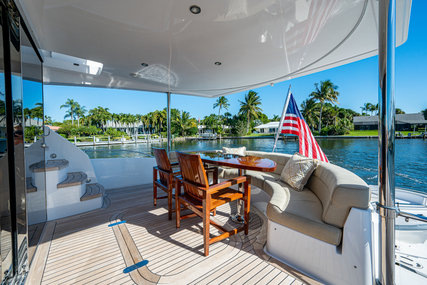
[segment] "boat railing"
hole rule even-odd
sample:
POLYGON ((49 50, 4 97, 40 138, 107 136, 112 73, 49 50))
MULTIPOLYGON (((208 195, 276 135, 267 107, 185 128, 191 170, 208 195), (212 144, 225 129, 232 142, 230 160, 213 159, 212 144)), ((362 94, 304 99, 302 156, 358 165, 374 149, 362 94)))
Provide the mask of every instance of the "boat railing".
MULTIPOLYGON (((398 212, 398 216, 404 217, 406 222, 409 222, 409 219, 413 219, 414 220, 423 222, 427 223, 427 217, 426 217, 421 214, 413 214, 408 212, 404 212, 399 210, 398 212)), ((398 207, 399 209, 399 206, 398 207)))

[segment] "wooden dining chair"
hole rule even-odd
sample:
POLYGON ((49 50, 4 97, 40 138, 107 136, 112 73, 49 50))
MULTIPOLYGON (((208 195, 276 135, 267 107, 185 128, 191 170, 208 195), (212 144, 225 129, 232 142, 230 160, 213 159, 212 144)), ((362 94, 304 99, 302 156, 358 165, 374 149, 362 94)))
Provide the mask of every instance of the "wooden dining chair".
POLYGON ((172 191, 174 188, 175 177, 180 174, 179 169, 174 171, 173 167, 178 166, 178 162, 171 163, 168 157, 166 150, 161 148, 153 148, 153 152, 158 166, 153 167, 153 198, 154 206, 157 206, 157 199, 162 199, 167 198, 168 202, 168 219, 171 220, 172 218, 172 197, 173 199, 172 191), (167 195, 158 197, 157 194, 157 189, 158 187, 163 190, 167 193, 167 195), (159 174, 159 180, 158 177, 158 172, 159 174))
MULTIPOLYGON (((168 157, 166 150, 162 148, 153 148, 153 152, 156 160, 157 166, 153 167, 153 200, 154 206, 157 206, 157 199, 163 199, 167 198, 168 202, 168 219, 171 220, 172 218, 172 213, 176 211, 172 209, 173 190, 175 185, 175 177, 180 174, 180 170, 178 169, 179 163, 177 162, 171 163, 168 157), (163 190, 167 193, 167 195, 158 197, 157 194, 157 189, 158 187, 163 190), (159 179, 157 178, 159 173, 159 179)), ((218 169, 212 167, 207 170, 208 172, 213 174, 213 183, 217 183, 218 179, 218 169)), ((214 210, 214 215, 216 215, 216 210, 214 210)))
POLYGON ((179 152, 177 152, 177 156, 181 171, 181 176, 177 176, 175 180, 175 189, 180 189, 182 185, 185 192, 176 191, 175 199, 176 205, 176 227, 180 228, 180 220, 195 216, 194 214, 189 214, 181 217, 180 208, 181 204, 190 209, 198 216, 203 219, 204 256, 209 256, 209 245, 215 242, 222 240, 243 230, 247 236, 248 232, 248 225, 250 206, 250 192, 251 188, 250 183, 251 181, 250 176, 241 176, 219 183, 209 185, 207 175, 205 169, 201 160, 200 155, 196 155, 179 152), (243 226, 229 231, 220 225, 210 219, 210 212, 223 204, 240 199, 244 201, 244 215, 245 221, 243 226), (210 238, 210 224, 222 232, 219 236, 210 238), (244 191, 243 193, 233 189, 229 186, 236 185, 244 183, 244 191))

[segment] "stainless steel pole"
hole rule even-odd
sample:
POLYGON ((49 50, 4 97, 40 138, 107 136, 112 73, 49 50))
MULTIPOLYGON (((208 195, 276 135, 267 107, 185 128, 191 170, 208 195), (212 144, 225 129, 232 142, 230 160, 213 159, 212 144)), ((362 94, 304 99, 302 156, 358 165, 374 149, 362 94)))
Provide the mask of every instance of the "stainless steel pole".
POLYGON ((167 92, 167 152, 169 153, 171 150, 171 93, 169 92, 167 92))
POLYGON ((376 283, 387 285, 395 285, 395 219, 398 212, 395 206, 395 165, 394 161, 395 149, 395 56, 396 34, 396 5, 395 0, 380 0, 379 3, 379 134, 378 178, 379 190, 379 200, 377 205, 379 216, 379 275, 376 283))

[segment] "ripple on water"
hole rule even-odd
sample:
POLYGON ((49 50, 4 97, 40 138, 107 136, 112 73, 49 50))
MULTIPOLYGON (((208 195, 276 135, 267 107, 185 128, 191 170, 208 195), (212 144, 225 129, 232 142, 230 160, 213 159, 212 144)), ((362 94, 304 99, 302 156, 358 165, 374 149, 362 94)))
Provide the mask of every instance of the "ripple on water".
MULTIPOLYGON (((374 139, 318 139, 319 144, 331 162, 355 173, 363 179, 369 184, 377 184, 378 150, 378 141, 374 139)), ((396 187, 408 188, 417 190, 427 192, 427 141, 416 139, 411 140, 396 140, 395 169, 395 181, 396 187)), ((221 149, 223 146, 228 147, 237 147, 246 146, 247 150, 271 151, 274 143, 274 139, 224 139, 222 140, 207 140, 178 142, 172 143, 172 150, 208 150, 221 149)), ((92 152, 87 153, 92 158, 119 157, 144 157, 139 152, 151 153, 151 147, 166 147, 166 143, 158 143, 147 143, 117 145, 111 146, 83 147, 81 148, 90 150, 99 149, 103 150, 110 149, 110 151, 92 152), (138 151, 136 152, 129 152, 113 151, 115 150, 123 150, 138 151)), ((298 151, 298 142, 287 142, 279 141, 276 152, 292 154, 298 151)))

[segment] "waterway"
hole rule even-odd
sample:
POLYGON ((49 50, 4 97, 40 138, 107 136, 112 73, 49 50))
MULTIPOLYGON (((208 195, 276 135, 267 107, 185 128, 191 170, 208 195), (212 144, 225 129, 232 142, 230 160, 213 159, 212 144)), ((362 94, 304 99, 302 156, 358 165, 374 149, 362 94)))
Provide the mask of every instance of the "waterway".
MULTIPOLYGON (((338 165, 353 172, 365 180, 368 184, 377 185, 378 183, 377 168, 378 164, 378 139, 318 139, 318 142, 331 163, 338 165)), ((420 191, 427 192, 427 140, 413 139, 408 139, 404 140, 396 140, 395 171, 395 179, 396 187, 412 189, 420 191)), ((207 140, 174 142, 172 145, 172 150, 207 150, 222 149, 223 146, 228 147, 236 147, 245 146, 249 150, 254 150, 271 152, 274 143, 273 139, 225 139, 221 140, 207 140)), ((151 147, 166 147, 165 143, 156 142, 148 144, 146 143, 91 147, 80 147, 88 154, 90 158, 137 157, 143 157, 151 153, 151 147)), ((276 152, 292 154, 298 151, 298 142, 288 142, 279 141, 276 152)))

